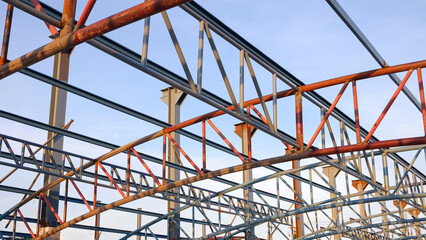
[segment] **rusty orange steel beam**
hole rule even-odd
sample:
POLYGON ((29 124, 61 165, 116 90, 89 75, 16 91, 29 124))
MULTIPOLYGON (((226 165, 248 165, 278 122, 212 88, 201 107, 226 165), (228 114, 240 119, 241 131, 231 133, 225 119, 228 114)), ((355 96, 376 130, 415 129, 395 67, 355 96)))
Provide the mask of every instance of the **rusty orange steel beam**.
POLYGON ((13 13, 13 9, 14 9, 13 5, 9 4, 8 4, 6 17, 4 30, 2 46, 0 59, 0 63, 1 65, 6 63, 7 56, 9 44, 10 35, 11 31, 10 32, 11 28, 13 13))
POLYGON ((255 162, 248 162, 243 164, 217 170, 198 175, 159 186, 116 201, 103 206, 86 213, 69 221, 64 223, 48 232, 35 239, 37 240, 44 239, 54 234, 79 222, 106 211, 141 198, 149 196, 178 187, 203 180, 212 178, 254 168, 262 167, 280 163, 320 156, 358 151, 401 146, 416 145, 426 144, 426 137, 416 137, 412 138, 398 139, 358 144, 307 151, 299 152, 293 154, 265 159, 255 162))
POLYGON ((142 3, 113 15, 73 32, 57 39, 14 60, 4 65, 0 69, 0 79, 1 79, 40 61, 61 52, 99 36, 152 15, 176 6, 183 3, 191 1, 189 0, 147 0, 142 3))
MULTIPOLYGON (((355 81, 362 80, 368 78, 376 77, 390 74, 405 71, 416 68, 422 68, 426 67, 426 59, 421 61, 414 62, 383 68, 377 69, 344 76, 310 84, 298 87, 297 89, 290 89, 278 92, 277 94, 277 98, 282 98, 294 95, 298 91, 302 92, 306 92, 311 91, 344 83, 348 81, 355 81)), ((164 129, 154 134, 150 135, 153 138, 155 138, 163 135, 203 121, 204 120, 213 118, 224 114, 226 113, 220 110, 216 110, 194 118, 188 120, 170 127, 164 129)), ((244 107, 260 104, 260 98, 256 98, 244 102, 244 107)), ((262 96, 265 102, 273 100, 273 95, 269 93, 269 95, 262 96)), ((143 143, 143 138, 134 142, 135 144, 139 144, 143 143)), ((232 105, 227 107, 227 109, 234 111, 234 106, 232 105)))

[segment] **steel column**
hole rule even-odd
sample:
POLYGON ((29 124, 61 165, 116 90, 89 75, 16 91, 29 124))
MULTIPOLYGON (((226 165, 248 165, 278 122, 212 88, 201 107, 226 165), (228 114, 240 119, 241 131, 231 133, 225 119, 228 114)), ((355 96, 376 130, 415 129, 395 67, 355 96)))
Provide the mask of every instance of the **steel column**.
MULTIPOLYGON (((248 156, 251 152, 251 143, 250 145, 251 140, 253 127, 252 127, 246 123, 241 123, 236 125, 235 126, 235 132, 242 140, 242 153, 248 156)), ((244 216, 246 222, 250 223, 254 219, 252 214, 253 208, 253 192, 246 188, 245 187, 243 191, 245 203, 244 216)), ((248 169, 243 171, 243 183, 253 181, 253 176, 252 169, 248 169)), ((254 227, 245 231, 245 239, 250 240, 255 240, 254 233, 254 227)))
MULTIPOLYGON (((295 93, 295 99, 296 121, 296 136, 298 148, 300 152, 304 150, 303 129, 303 125, 302 96, 302 92, 299 91, 295 93)), ((296 218, 295 227, 296 225, 296 237, 301 237, 304 235, 303 220, 303 214, 298 214, 296 218)), ((301 188, 301 182, 294 178, 293 181, 293 188, 297 194, 294 194, 294 199, 300 201, 302 200, 298 198, 297 193, 301 196, 302 193, 301 188)), ((292 160, 292 169, 300 167, 300 160, 292 160)), ((301 207, 303 205, 295 204, 296 209, 301 207)), ((297 175, 300 173, 294 173, 297 175)))
MULTIPOLYGON (((187 94, 173 87, 170 87, 162 90, 162 96, 161 98, 168 107, 168 120, 169 124, 174 125, 180 123, 180 107, 187 95, 187 94)), ((170 216, 174 218, 174 222, 172 218, 167 218, 168 225, 167 229, 168 233, 167 235, 169 240, 176 240, 180 239, 180 215, 179 213, 172 216, 170 216)), ((167 211, 171 212, 181 207, 177 201, 179 201, 179 188, 174 188, 175 194, 170 195, 170 200, 168 203, 167 211)), ((178 157, 178 151, 174 151, 174 146, 169 139, 168 146, 168 161, 175 164, 179 164, 178 157)), ((168 180, 173 181, 180 180, 180 170, 173 168, 168 168, 168 180)), ((173 132, 170 134, 175 141, 179 144, 180 142, 180 134, 173 132)))
MULTIPOLYGON (((49 125, 59 127, 65 126, 67 92, 52 85, 49 121, 49 125)), ((68 82, 69 67, 70 61, 70 56, 68 52, 60 52, 54 56, 54 62, 53 77, 61 81, 68 82)), ((64 26, 59 36, 63 36, 69 34, 72 30, 73 21, 75 12, 76 2, 71 0, 65 0, 64 5, 62 22, 64 26)), ((45 201, 43 201, 41 207, 41 218, 40 223, 41 227, 41 233, 47 232, 57 225, 57 221, 54 215, 47 205, 45 201)), ((60 186, 59 184, 54 187, 49 189, 46 193, 46 197, 56 212, 59 210, 59 198, 60 186)), ((54 138, 51 142, 48 143, 48 147, 63 150, 63 138, 59 136, 54 138)), ((61 162, 63 158, 62 154, 55 152, 50 156, 50 152, 46 152, 45 155, 46 161, 50 161, 52 156, 57 162, 61 162)), ((46 186, 57 180, 57 177, 49 175, 45 175, 44 180, 44 185, 46 186)), ((50 237, 49 239, 60 239, 60 232, 50 237)), ((52 132, 48 132, 48 139, 52 138, 55 134, 52 132)))
MULTIPOLYGON (((336 189, 336 182, 335 180, 340 170, 331 166, 327 167, 323 167, 323 173, 328 177, 330 185, 335 189, 336 189)), ((339 223, 338 207, 335 207, 331 209, 332 213, 332 218, 334 222, 339 223)), ((340 234, 335 234, 334 236, 334 240, 340 240, 341 238, 340 234)), ((330 193, 330 199, 334 199, 336 196, 336 194, 331 192, 330 193)), ((334 229, 338 230, 340 229, 336 228, 334 229)), ((335 203, 335 202, 336 201, 332 202, 335 203)))

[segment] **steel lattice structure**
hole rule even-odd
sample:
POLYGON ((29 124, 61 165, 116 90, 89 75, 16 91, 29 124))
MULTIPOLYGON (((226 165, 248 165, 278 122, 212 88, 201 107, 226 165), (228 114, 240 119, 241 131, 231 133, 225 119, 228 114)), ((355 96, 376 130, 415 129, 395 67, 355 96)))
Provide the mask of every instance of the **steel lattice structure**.
POLYGON ((196 3, 185 0, 147 0, 133 7, 86 26, 86 22, 97 0, 88 0, 81 16, 75 16, 76 0, 64 0, 62 12, 38 0, 2 0, 8 5, 0 63, 0 79, 6 79, 19 74, 49 85, 52 89, 49 123, 0 109, 1 118, 49 133, 47 141, 42 143, 0 132, 0 163, 3 169, 0 181, 2 205, 0 235, 0 239, 56 239, 68 229, 83 231, 96 239, 161 239, 342 239, 424 239, 426 217, 424 184, 426 176, 413 165, 426 151, 426 110, 422 73, 426 60, 389 66, 336 0, 326 1, 379 64, 380 68, 308 84, 303 83, 196 3), (162 98, 168 109, 168 121, 156 118, 149 112, 140 111, 68 82, 72 52, 84 42, 140 73, 166 85, 162 98), (74 120, 65 122, 66 94, 72 94, 159 129, 121 146, 70 130, 74 120), (16 59, 7 60, 10 33, 13 29, 13 12, 15 8, 46 24, 51 34, 51 42, 16 59), (417 109, 422 121, 411 123, 420 125, 425 131, 409 138, 379 139, 373 135, 399 94, 404 94, 417 109), (357 81, 372 81, 381 76, 389 76, 398 87, 369 131, 360 125, 357 81), (156 14, 164 21, 184 76, 148 58, 150 45, 151 17, 156 14), (199 24, 198 50, 196 74, 191 69, 167 10, 179 7, 184 15, 199 24), (104 35, 140 20, 144 21, 141 55, 104 35), (222 41, 239 53, 239 89, 236 95, 235 83, 228 76, 229 67, 221 56, 222 41), (257 146, 253 139, 255 131, 268 141, 281 143, 279 156, 256 159, 253 153, 257 146), (294 134, 278 126, 279 99, 291 99, 294 109, 294 134), (180 122, 180 106, 187 97, 199 101, 212 110, 180 122), (221 91, 227 95, 226 100, 214 92, 205 80, 205 68, 213 62, 220 74, 221 91), (103 154, 93 158, 90 151, 64 149, 64 139, 102 148, 103 154), (50 77, 32 66, 54 55, 54 74, 50 77), (335 107, 344 94, 353 98, 353 118, 335 107), (339 86, 340 90, 331 104, 315 91, 339 86), (306 120, 306 102, 319 111, 319 123, 306 120), (267 82, 258 80, 260 71, 267 72, 272 80, 272 94, 262 91, 267 82), (23 188, 8 180, 17 175, 31 178, 29 188, 23 188), (409 79, 418 83, 419 96, 415 96, 405 85, 409 79), (126 216, 125 227, 108 226, 121 214, 126 216), (22 201, 6 203, 6 194, 17 194, 22 201), (229 128, 234 129, 242 143, 231 141, 229 128), (249 99, 244 98, 245 89, 251 89, 256 97, 249 99), (304 132, 306 123, 315 125, 313 134, 304 132), (227 157, 220 162, 212 164, 215 159, 213 152, 227 157), (215 58, 210 62, 205 59, 208 53, 215 58), (402 80, 398 78, 397 73, 406 74, 402 80))

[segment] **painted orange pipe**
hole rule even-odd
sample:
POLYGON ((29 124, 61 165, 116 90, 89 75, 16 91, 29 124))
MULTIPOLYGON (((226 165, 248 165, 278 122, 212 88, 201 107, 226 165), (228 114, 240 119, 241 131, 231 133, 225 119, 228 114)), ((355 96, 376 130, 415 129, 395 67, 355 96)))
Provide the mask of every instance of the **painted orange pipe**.
POLYGON ((13 5, 9 4, 8 4, 6 17, 5 24, 3 39, 1 53, 0 59, 0 63, 1 65, 6 63, 8 50, 10 36, 11 28, 13 13, 13 9, 14 9, 13 5))
POLYGON ((78 30, 84 26, 94 6, 96 2, 96 0, 88 0, 88 1, 77 23, 75 27, 74 31, 78 30))
MULTIPOLYGON (((59 36, 59 33, 56 28, 52 25, 46 22, 45 23, 45 24, 51 33, 53 37, 55 37, 59 36)), ((38 0, 31 0, 32 3, 36 9, 37 10, 41 12, 45 13, 45 12, 42 7, 38 0)))
POLYGON ((405 84, 411 75, 414 69, 410 69, 401 83, 393 95, 381 114, 366 137, 364 140, 364 142, 368 142, 371 137, 374 133, 377 128, 392 105, 396 98, 399 94, 403 88, 405 84))
POLYGON ((306 147, 308 149, 310 148, 321 130, 328 118, 337 104, 347 87, 349 83, 349 80, 347 83, 346 81, 344 85, 337 96, 328 110, 326 114, 320 123, 314 134, 309 142, 306 147))
POLYGON ((422 73, 420 68, 417 68, 418 80, 419 84, 420 100, 421 98, 422 112, 423 122, 425 135, 426 137, 426 110, 425 97, 423 83, 422 77, 422 73))

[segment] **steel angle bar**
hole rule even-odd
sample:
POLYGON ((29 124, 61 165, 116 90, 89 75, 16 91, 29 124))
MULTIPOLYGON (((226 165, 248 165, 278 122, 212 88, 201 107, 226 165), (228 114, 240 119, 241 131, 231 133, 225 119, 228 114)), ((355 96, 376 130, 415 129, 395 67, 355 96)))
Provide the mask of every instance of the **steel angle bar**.
MULTIPOLYGON (((234 111, 237 112, 241 109, 238 106, 236 99, 225 70, 222 62, 217 49, 211 33, 207 23, 205 23, 204 29, 209 42, 211 48, 218 66, 224 82, 230 98, 234 107, 234 111)), ((242 114, 242 112, 239 113, 242 114)))
POLYGON ((198 49, 197 76, 197 90, 200 95, 202 92, 202 76, 203 62, 204 42, 204 36, 205 22, 202 20, 199 25, 199 38, 198 49))
POLYGON ((143 39, 142 50, 141 59, 141 63, 146 66, 147 65, 148 47, 149 40, 150 26, 150 18, 152 17, 146 17, 144 23, 144 28, 143 39))
POLYGON ((175 33, 170 20, 166 11, 164 11, 160 13, 162 14, 162 15, 167 28, 170 36, 175 47, 176 52, 178 56, 184 71, 188 81, 191 89, 195 92, 197 92, 197 87, 196 87, 184 56, 182 50, 178 41, 175 33))
POLYGON ((409 166, 406 169, 404 173, 400 179, 395 186, 395 188, 393 192, 391 193, 392 195, 396 194, 396 193, 404 180, 407 177, 408 173, 417 159, 417 158, 422 150, 424 151, 426 149, 419 149, 415 155, 409 166))
POLYGON ((244 52, 245 61, 246 61, 250 74, 252 78, 253 83, 255 87, 256 92, 260 101, 260 103, 265 114, 267 120, 267 124, 271 130, 271 131, 275 131, 275 128, 269 114, 267 107, 263 98, 263 94, 262 93, 258 82, 252 65, 250 60, 249 55, 247 52, 244 52))
MULTIPOLYGON (((336 0, 325 0, 346 25, 362 44, 372 56, 381 67, 388 67, 387 63, 376 49, 355 23, 341 6, 336 0)), ((420 103, 407 87, 404 86, 402 90, 404 93, 419 111, 423 111, 420 103)), ((389 76, 396 85, 400 85, 401 81, 396 74, 389 74, 389 76)))

